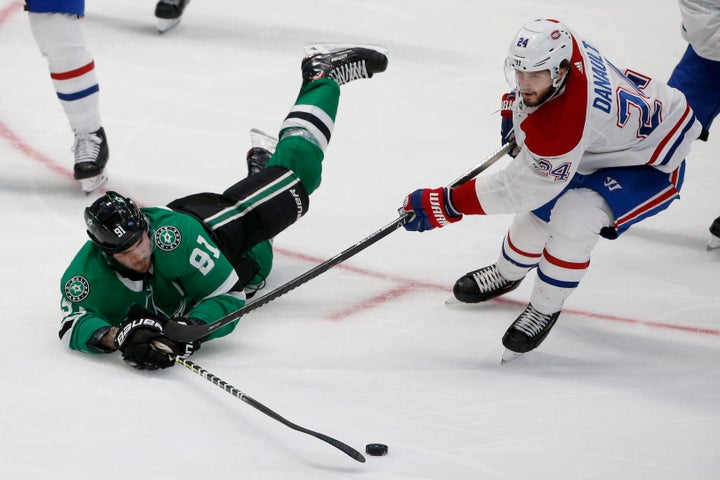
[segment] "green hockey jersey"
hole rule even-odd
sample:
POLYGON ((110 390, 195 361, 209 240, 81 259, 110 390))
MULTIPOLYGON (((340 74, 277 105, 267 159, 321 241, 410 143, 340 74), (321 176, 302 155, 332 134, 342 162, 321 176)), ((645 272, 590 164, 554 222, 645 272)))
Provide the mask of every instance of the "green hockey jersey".
MULTIPOLYGON (((59 334, 62 341, 71 349, 100 354, 101 350, 88 343, 95 332, 105 327, 118 326, 125 318, 129 307, 134 303, 167 317, 188 317, 210 323, 242 307, 245 303, 245 296, 242 290, 233 290, 239 280, 236 272, 199 221, 190 216, 164 208, 142 208, 150 224, 150 237, 153 247, 151 271, 141 277, 137 275, 123 276, 122 270, 110 267, 115 260, 89 241, 81 248, 63 275, 61 282, 61 299, 62 322, 59 334)), ((214 332, 209 339, 225 336, 233 330, 237 321, 214 332)))

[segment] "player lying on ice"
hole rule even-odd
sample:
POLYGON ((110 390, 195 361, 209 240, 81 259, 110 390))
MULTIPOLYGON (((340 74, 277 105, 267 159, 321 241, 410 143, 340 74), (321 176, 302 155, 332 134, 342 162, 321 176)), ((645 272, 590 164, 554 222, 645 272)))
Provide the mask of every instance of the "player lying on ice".
POLYGON ((279 141, 260 135, 248 154, 248 176, 221 193, 199 193, 172 201, 167 207, 138 208, 132 200, 114 192, 108 192, 86 209, 84 215, 90 240, 80 250, 63 275, 61 285, 63 317, 59 337, 69 348, 90 353, 109 353, 120 350, 125 361, 139 370, 172 367, 176 355, 187 355, 199 347, 200 342, 227 335, 233 330, 237 321, 218 329, 200 341, 189 344, 173 341, 162 332, 168 317, 190 324, 211 323, 245 305, 246 291, 262 285, 271 268, 272 256, 271 239, 307 212, 310 195, 320 184, 323 157, 332 133, 342 84, 384 71, 388 65, 384 50, 369 47, 326 45, 310 47, 301 65, 303 82, 298 98, 281 126, 279 141))
POLYGON ((584 39, 557 21, 541 19, 527 23, 513 38, 506 61, 506 75, 513 91, 503 97, 502 142, 515 141, 514 158, 503 171, 468 181, 456 188, 419 189, 407 196, 401 211, 414 214, 405 225, 406 230, 423 231, 459 221, 464 214, 516 214, 503 243, 497 263, 468 273, 455 282, 454 294, 458 301, 470 303, 486 301, 514 290, 534 267, 538 270, 529 304, 504 334, 505 360, 534 349, 544 340, 559 317, 564 301, 578 286, 590 263, 590 253, 600 236, 613 240, 634 224, 667 208, 679 195, 684 173, 684 159, 702 129, 680 91, 631 70, 621 70, 608 60, 596 44, 584 39))

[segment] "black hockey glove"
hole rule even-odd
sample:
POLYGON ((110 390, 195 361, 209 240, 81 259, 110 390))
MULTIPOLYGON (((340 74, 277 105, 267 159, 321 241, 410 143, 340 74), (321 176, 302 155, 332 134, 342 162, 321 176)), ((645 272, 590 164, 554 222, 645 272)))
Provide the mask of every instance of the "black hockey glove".
MULTIPOLYGON (((120 324, 115 341, 117 349, 121 351, 124 361, 133 367, 140 370, 152 370, 171 367, 175 364, 175 356, 188 356, 199 348, 199 342, 192 343, 176 342, 167 337, 163 331, 165 325, 169 320, 158 316, 140 306, 133 306, 129 310, 127 319, 120 324)), ((174 319, 179 322, 185 319, 174 319)))

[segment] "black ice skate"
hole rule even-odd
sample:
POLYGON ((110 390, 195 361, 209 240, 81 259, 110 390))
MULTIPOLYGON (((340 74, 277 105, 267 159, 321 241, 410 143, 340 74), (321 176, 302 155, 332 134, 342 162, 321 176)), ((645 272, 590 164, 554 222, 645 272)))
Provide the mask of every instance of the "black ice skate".
POLYGON ((453 293, 456 299, 464 303, 474 303, 483 302, 502 295, 511 291, 517 288, 522 280, 510 281, 504 278, 499 272, 496 263, 489 266, 470 272, 458 279, 453 288, 453 293))
POLYGON ((178 25, 180 21, 185 8, 190 0, 159 0, 156 6, 155 15, 157 19, 157 26, 159 33, 163 33, 178 25))
POLYGON ((714 220, 709 229, 711 234, 711 238, 707 246, 708 250, 718 248, 720 248, 720 216, 714 220))
POLYGON ((332 78, 340 85, 362 78, 370 78, 375 74, 386 70, 388 62, 386 54, 388 50, 380 46, 358 45, 324 44, 326 45, 314 45, 305 47, 305 57, 302 62, 301 68, 304 82, 325 78, 332 78))
POLYGON ((533 350, 539 346, 547 336, 558 318, 560 313, 559 311, 552 314, 543 314, 538 312, 530 303, 526 308, 509 328, 503 336, 502 343, 509 350, 503 357, 504 362, 508 361, 519 354, 525 353, 533 350))
POLYGON ((86 193, 90 193, 98 188, 107 181, 105 170, 109 155, 108 144, 104 130, 102 127, 98 130, 88 134, 76 134, 74 144, 72 148, 75 157, 74 172, 74 178, 80 181, 82 189, 86 193))
POLYGON ((251 144, 252 148, 248 151, 246 156, 248 175, 253 175, 263 170, 270 159, 276 148, 278 141, 277 139, 257 129, 252 128, 250 132, 251 144))

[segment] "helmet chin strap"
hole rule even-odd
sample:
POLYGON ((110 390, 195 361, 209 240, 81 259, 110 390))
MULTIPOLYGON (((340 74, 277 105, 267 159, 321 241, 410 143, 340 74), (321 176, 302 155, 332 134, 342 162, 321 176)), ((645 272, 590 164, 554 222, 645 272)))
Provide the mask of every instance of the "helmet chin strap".
POLYGON ((537 105, 538 107, 543 104, 555 98, 560 95, 565 85, 569 73, 567 70, 563 76, 553 80, 551 86, 554 90, 548 97, 537 105))
POLYGON ((565 70, 564 74, 560 75, 560 74, 555 78, 554 78, 552 82, 552 86, 558 90, 563 87, 565 83, 569 74, 569 70, 565 69, 565 70))

